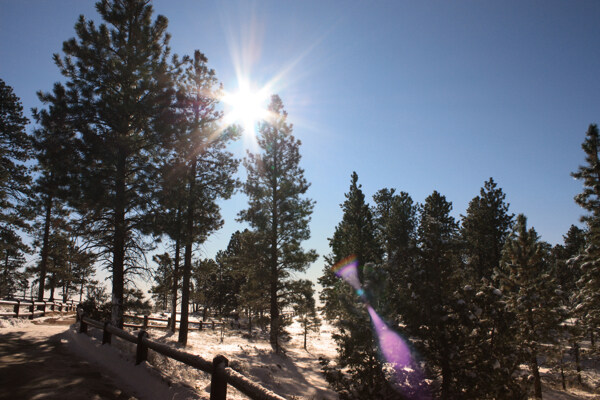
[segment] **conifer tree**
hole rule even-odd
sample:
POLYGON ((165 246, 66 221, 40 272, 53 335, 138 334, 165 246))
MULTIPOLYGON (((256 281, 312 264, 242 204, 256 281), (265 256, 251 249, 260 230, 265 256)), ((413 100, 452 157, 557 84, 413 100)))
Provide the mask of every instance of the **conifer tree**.
POLYGON ((542 392, 538 358, 540 351, 540 343, 550 341, 556 336, 556 329, 560 320, 557 310, 557 305, 555 293, 556 288, 550 274, 550 268, 548 264, 549 254, 548 246, 539 241, 539 237, 534 229, 527 229, 527 221, 525 215, 519 214, 512 232, 508 238, 504 247, 501 267, 497 270, 502 291, 507 297, 507 307, 515 316, 514 323, 517 329, 517 342, 524 361, 529 365, 534 379, 534 393, 536 398, 542 398, 542 392))
POLYGON ((196 51, 180 82, 180 87, 178 91, 176 108, 178 113, 179 128, 173 142, 173 148, 180 156, 175 165, 181 169, 174 175, 180 177, 185 184, 183 199, 181 240, 184 251, 184 261, 182 275, 181 318, 178 341, 183 345, 187 344, 190 291, 190 281, 192 273, 192 253, 194 244, 203 243, 210 234, 221 227, 223 222, 217 200, 230 198, 237 185, 237 180, 233 178, 239 163, 225 148, 228 142, 237 137, 237 132, 232 129, 223 130, 217 125, 222 113, 217 108, 220 88, 217 83, 214 70, 207 68, 207 58, 200 52, 196 51))
POLYGON ((48 105, 48 109, 33 109, 34 118, 40 126, 34 130, 33 141, 33 146, 37 164, 36 168, 37 176, 33 186, 34 195, 27 204, 38 221, 37 225, 40 251, 38 299, 43 301, 48 263, 48 258, 53 225, 68 215, 69 211, 65 206, 66 202, 74 197, 71 191, 73 188, 72 181, 76 173, 78 155, 75 149, 75 131, 70 125, 66 91, 63 85, 56 83, 52 93, 37 93, 41 102, 48 105))
POLYGON ((300 323, 303 329, 303 348, 307 351, 307 336, 310 331, 318 332, 320 325, 320 320, 317 314, 313 285, 312 281, 308 280, 299 280, 292 282, 292 287, 291 296, 293 297, 292 301, 292 305, 300 323))
POLYGON ((152 9, 147 0, 103 0, 96 3, 96 8, 103 21, 100 25, 81 16, 75 26, 77 36, 63 43, 63 56, 55 55, 55 62, 66 79, 70 122, 77 131, 79 140, 78 147, 82 162, 76 185, 79 196, 75 204, 85 223, 88 238, 92 239, 112 274, 112 324, 121 328, 123 320, 125 273, 135 271, 145 250, 141 234, 143 218, 147 211, 148 197, 153 184, 151 172, 163 133, 169 129, 173 91, 169 69, 167 19, 160 15, 152 22, 152 9))
POLYGON ((458 323, 455 310, 456 298, 454 294, 460 286, 458 270, 461 268, 458 256, 458 224, 450 214, 453 205, 442 195, 436 191, 426 198, 421 210, 420 223, 418 230, 418 242, 420 253, 418 268, 410 277, 416 313, 408 321, 414 335, 423 341, 424 345, 422 350, 430 365, 436 367, 441 372, 441 399, 447 399, 457 395, 455 382, 457 369, 453 355, 459 352, 461 334, 456 327, 458 323))
POLYGON ((333 337, 336 342, 338 353, 335 364, 330 364, 326 359, 321 362, 327 380, 342 399, 383 398, 392 399, 401 397, 392 387, 384 371, 384 363, 379 356, 376 338, 372 331, 370 318, 358 296, 352 288, 334 275, 332 267, 347 256, 356 255, 359 261, 359 277, 363 283, 366 295, 374 305, 378 298, 385 298, 385 293, 381 293, 376 286, 370 283, 383 281, 379 275, 386 272, 381 266, 383 252, 377 238, 376 227, 371 209, 365 201, 365 196, 358 182, 358 175, 353 171, 349 191, 345 195, 346 199, 341 206, 343 213, 342 221, 338 224, 333 235, 329 240, 332 253, 327 256, 323 276, 318 279, 323 288, 321 295, 325 317, 335 325, 338 331, 333 337))
POLYGON ((279 337, 281 333, 280 300, 284 283, 292 271, 303 271, 318 257, 314 250, 305 251, 301 246, 302 241, 309 239, 310 235, 309 223, 314 204, 312 200, 304 197, 310 185, 304 177, 304 171, 300 166, 300 149, 301 142, 292 135, 292 125, 287 122, 287 113, 279 96, 273 95, 268 108, 270 116, 259 124, 258 145, 261 149, 259 154, 248 153, 244 162, 248 175, 247 180, 243 186, 243 191, 249 198, 249 207, 239 213, 239 220, 248 222, 256 234, 260 236, 258 241, 260 248, 265 254, 265 267, 268 272, 268 279, 270 298, 270 343, 275 351, 279 353, 279 337))
POLYGON ((580 311, 592 335, 600 323, 600 159, 599 155, 600 147, 600 138, 597 124, 591 124, 586 133, 586 138, 582 145, 586 158, 586 164, 579 167, 577 172, 571 173, 573 177, 582 181, 584 187, 582 192, 575 197, 575 202, 588 212, 581 219, 587 224, 587 245, 580 265, 581 271, 581 276, 578 282, 580 311))
POLYGON ((155 306, 160 309, 165 309, 169 303, 169 295, 171 294, 173 273, 173 266, 172 268, 173 261, 168 253, 158 254, 153 256, 153 260, 156 264, 156 268, 153 274, 153 278, 155 283, 150 290, 152 297, 155 301, 155 306))
POLYGON ((19 231, 28 230, 28 214, 25 207, 25 201, 29 194, 30 172, 25 164, 31 157, 31 141, 25 130, 28 120, 23 115, 23 110, 19 98, 14 94, 13 89, 0 78, 0 257, 2 257, 1 282, 0 289, 3 296, 12 294, 17 286, 17 282, 22 281, 22 270, 25 261, 24 257, 31 249, 23 242, 19 231))
POLYGON ((462 235, 466 248, 467 266, 470 270, 469 274, 472 278, 472 283, 479 284, 482 278, 490 280, 500 261, 502 249, 512 223, 513 215, 508 213, 509 204, 505 202, 505 195, 491 177, 480 191, 480 195, 472 199, 468 206, 466 215, 462 217, 462 235))
POLYGON ((407 276, 410 270, 417 260, 418 251, 416 238, 418 219, 418 205, 414 203, 409 194, 405 192, 395 193, 395 189, 381 189, 373 197, 375 204, 373 212, 378 239, 385 253, 384 255, 386 274, 387 279, 380 283, 380 287, 386 291, 387 295, 378 297, 387 299, 385 305, 379 300, 378 312, 400 323, 405 308, 410 302, 410 291, 407 285, 407 276))

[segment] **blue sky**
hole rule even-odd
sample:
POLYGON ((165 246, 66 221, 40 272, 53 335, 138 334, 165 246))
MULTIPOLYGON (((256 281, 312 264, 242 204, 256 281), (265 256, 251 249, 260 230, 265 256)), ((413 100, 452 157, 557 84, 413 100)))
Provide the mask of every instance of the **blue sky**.
MULTIPOLYGON (((196 48, 204 53, 227 91, 237 88, 236 65, 259 87, 276 78, 274 88, 285 104, 296 135, 302 142, 302 164, 311 187, 307 195, 317 201, 311 222, 312 238, 304 244, 322 255, 329 253, 328 241, 341 217, 340 205, 349 186, 351 171, 356 171, 368 198, 384 186, 407 192, 420 203, 435 189, 452 201, 457 219, 488 178, 492 176, 507 195, 511 213, 524 213, 545 241, 559 243, 571 224, 577 224, 581 212, 572 198, 583 186, 569 176, 585 158, 580 147, 589 123, 600 123, 600 2, 594 1, 363 1, 240 1, 154 0, 155 11, 168 17, 172 52, 191 55, 196 48)), ((92 0, 0 0, 0 77, 15 90, 26 110, 39 105, 34 92, 51 89, 53 82, 62 79, 52 61, 52 53, 60 52, 63 41, 74 36, 73 27, 80 13, 97 20, 92 0)), ((236 213, 246 206, 243 194, 221 204, 226 225, 201 248, 206 257, 225 247, 232 232, 243 227, 235 222, 236 213)), ((321 259, 308 271, 311 279, 321 275, 321 259)), ((245 145, 241 141, 231 147, 241 158, 245 145)))

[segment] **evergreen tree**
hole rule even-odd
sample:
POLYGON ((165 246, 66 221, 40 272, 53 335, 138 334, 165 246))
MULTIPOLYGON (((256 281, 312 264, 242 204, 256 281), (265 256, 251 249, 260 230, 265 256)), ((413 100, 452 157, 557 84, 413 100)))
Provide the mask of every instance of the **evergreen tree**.
POLYGON ((96 3, 96 8, 104 22, 98 26, 81 15, 75 26, 77 37, 63 43, 63 56, 55 55, 55 62, 66 79, 70 123, 78 132, 78 149, 83 163, 78 171, 77 191, 80 196, 75 204, 85 223, 88 237, 94 240, 112 274, 112 324, 122 328, 123 316, 125 273, 135 271, 145 250, 140 232, 153 180, 150 173, 163 133, 169 126, 173 90, 169 72, 167 18, 159 16, 152 22, 152 8, 146 0, 103 0, 96 3))
POLYGON ((309 280, 299 280, 293 282, 292 293, 293 298, 292 303, 294 310, 303 329, 303 348, 307 351, 307 336, 310 331, 319 332, 320 320, 317 313, 314 295, 313 283, 309 280))
POLYGON ((155 307, 158 309, 165 309, 169 304, 169 295, 171 294, 173 273, 173 261, 168 253, 158 254, 153 256, 153 260, 156 264, 156 268, 153 274, 155 285, 151 287, 150 292, 155 302, 155 307))
POLYGON ((572 177, 583 181, 583 192, 576 196, 574 201, 589 213, 583 216, 581 221, 587 224, 587 246, 580 265, 581 271, 581 276, 578 282, 579 293, 578 298, 580 305, 580 312, 592 335, 600 323, 600 160, 599 156, 600 140, 597 124, 591 124, 586 133, 586 138, 581 147, 586 155, 586 165, 580 166, 577 172, 572 173, 572 177))
POLYGON ((247 229, 241 232, 237 230, 232 236, 228 245, 227 252, 227 262, 234 278, 236 285, 239 284, 239 295, 238 302, 239 306, 246 309, 248 321, 248 331, 252 333, 252 326, 253 316, 260 316, 264 311, 269 309, 269 287, 264 284, 264 277, 269 275, 266 266, 267 255, 261 251, 260 242, 261 235, 247 229))
POLYGON ((387 294, 378 298, 387 300, 384 305, 380 300, 378 311, 390 319, 400 323, 405 308, 410 302, 410 291, 408 287, 406 278, 417 259, 418 250, 416 237, 418 221, 418 205, 414 203, 409 194, 405 192, 395 193, 394 189, 382 189, 373 196, 375 203, 373 211, 378 240, 385 252, 384 258, 386 261, 384 265, 387 279, 379 283, 380 290, 384 290, 387 294))
POLYGON ((460 351, 461 335, 456 307, 458 298, 454 294, 460 286, 460 261, 458 255, 458 224, 450 214, 453 206, 444 196, 435 191, 426 198, 421 211, 418 233, 418 243, 420 254, 418 268, 410 277, 416 314, 407 320, 407 324, 415 336, 423 341, 422 351, 428 361, 431 371, 439 370, 441 379, 441 399, 448 399, 458 395, 456 382, 458 369, 454 358, 460 351))
POLYGON ((516 339, 525 362, 529 365, 534 379, 534 393, 537 398, 542 398, 541 382, 538 359, 540 348, 540 343, 550 341, 557 336, 556 329, 560 319, 558 313, 555 292, 556 288, 549 274, 549 247, 540 241, 535 229, 527 229, 525 215, 519 214, 513 230, 507 240, 504 248, 501 268, 497 271, 502 290, 507 297, 507 307, 515 316, 514 323, 517 329, 516 339))
POLYGON ((268 108, 270 115, 268 119, 259 124, 258 144, 260 148, 260 154, 248 153, 244 162, 248 175, 247 180, 243 186, 243 191, 249 198, 249 207, 239 213, 239 220, 248 222, 260 238, 258 242, 261 250, 266 254, 265 264, 268 274, 270 301, 270 341, 274 351, 279 352, 279 336, 281 332, 280 302, 282 286, 292 271, 304 271, 310 263, 316 260, 318 254, 313 250, 305 251, 300 243, 310 237, 309 223, 314 204, 312 200, 303 197, 310 186, 304 177, 304 170, 299 166, 301 157, 299 150, 301 142, 292 135, 292 125, 287 122, 287 113, 280 98, 274 94, 268 108))
POLYGON ((473 284, 479 284, 482 278, 490 280, 501 259, 502 249, 512 223, 513 215, 508 213, 509 204, 505 202, 505 195, 491 177, 480 191, 480 195, 472 199, 468 206, 466 216, 462 216, 462 236, 465 243, 465 253, 473 284))
POLYGON ((72 196, 70 184, 75 173, 78 155, 75 150, 75 132, 69 123, 69 113, 64 85, 56 83, 52 94, 45 94, 39 93, 38 96, 43 103, 48 105, 48 109, 33 110, 34 116, 40 127, 34 131, 33 140, 33 146, 37 163, 36 170, 37 178, 33 186, 34 195, 28 203, 32 212, 37 218, 38 237, 41 231, 40 252, 38 301, 43 300, 45 288, 50 243, 51 229, 54 220, 62 218, 69 213, 63 204, 72 196))
POLYGON ((356 172, 352 172, 350 190, 345 195, 346 199, 341 206, 343 213, 342 221, 336 227, 333 237, 329 240, 332 253, 327 257, 323 275, 318 281, 323 287, 321 294, 321 300, 324 304, 325 317, 333 323, 337 330, 333 337, 336 342, 338 354, 335 364, 331 364, 326 360, 322 360, 323 370, 328 382, 339 394, 341 399, 380 398, 392 399, 401 397, 392 387, 384 370, 384 363, 379 356, 376 338, 372 331, 370 318, 359 297, 349 285, 336 277, 332 269, 334 265, 350 255, 356 255, 359 261, 359 277, 363 283, 366 295, 372 303, 376 303, 375 291, 382 298, 382 294, 370 282, 382 281, 376 275, 386 272, 380 265, 383 252, 378 242, 374 219, 371 208, 366 203, 356 172))
POLYGON ((219 89, 214 71, 206 66, 207 58, 197 50, 180 82, 176 105, 179 121, 179 128, 173 142, 173 150, 183 157, 175 164, 182 168, 177 172, 185 184, 182 214, 182 244, 185 249, 182 278, 181 320, 178 341, 183 345, 187 344, 190 289, 190 280, 192 272, 192 246, 197 243, 203 243, 210 234, 221 227, 223 222, 217 200, 222 198, 227 199, 232 195, 238 183, 233 177, 239 163, 231 154, 225 150, 226 144, 237 136, 237 132, 232 129, 224 131, 216 125, 222 114, 217 109, 219 89))
POLYGON ((29 218, 25 208, 25 200, 29 194, 30 172, 25 164, 31 157, 31 142, 25 130, 28 120, 23 115, 23 110, 19 98, 14 94, 13 89, 0 78, 0 254, 3 266, 1 275, 0 291, 3 296, 13 294, 22 278, 25 254, 30 251, 23 241, 19 232, 28 229, 27 219, 29 218))

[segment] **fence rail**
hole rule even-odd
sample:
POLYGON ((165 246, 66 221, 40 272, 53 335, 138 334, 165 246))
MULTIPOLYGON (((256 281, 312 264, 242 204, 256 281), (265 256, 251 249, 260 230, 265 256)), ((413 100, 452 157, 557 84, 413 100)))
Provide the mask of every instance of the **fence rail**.
MULTIPOLYGON (((171 317, 165 318, 161 318, 153 317, 146 315, 139 315, 125 314, 124 318, 136 319, 142 321, 142 324, 136 324, 124 323, 124 327, 134 328, 139 329, 167 329, 171 324, 171 317), (163 322, 167 325, 149 325, 149 321, 163 322)), ((213 330, 223 325, 223 322, 217 322, 213 320, 209 321, 193 321, 189 320, 188 323, 188 330, 202 330, 205 328, 209 328, 213 330)), ((177 319, 176 322, 178 324, 181 322, 177 319)))
POLYGON ((103 331, 102 344, 111 344, 112 334, 136 345, 136 365, 147 360, 148 349, 205 372, 211 374, 211 385, 210 400, 226 400, 227 384, 232 386, 254 400, 286 400, 284 398, 255 383, 236 371, 228 367, 228 359, 222 355, 218 355, 211 362, 199 356, 188 353, 149 339, 148 333, 143 329, 138 332, 137 336, 113 326, 108 321, 103 323, 88 318, 83 311, 78 309, 79 333, 87 333, 88 325, 103 331))
POLYGON ((16 299, 9 300, 0 300, 0 305, 10 306, 14 307, 12 312, 4 311, 0 312, 0 317, 13 317, 17 318, 22 317, 28 317, 32 319, 39 316, 43 316, 50 311, 57 312, 65 312, 74 311, 79 303, 72 300, 67 302, 53 301, 36 301, 16 299), (21 308, 26 308, 28 311, 22 311, 21 308))

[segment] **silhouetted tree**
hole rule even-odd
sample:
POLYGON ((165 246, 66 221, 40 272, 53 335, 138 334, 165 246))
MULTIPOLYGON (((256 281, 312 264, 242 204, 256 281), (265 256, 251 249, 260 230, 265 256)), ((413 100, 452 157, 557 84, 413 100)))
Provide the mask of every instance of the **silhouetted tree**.
POLYGON ((248 153, 244 163, 249 175, 242 189, 249 198, 249 207, 239 213, 239 220, 248 222, 259 237, 257 243, 265 254, 265 266, 268 272, 268 281, 270 292, 270 341, 275 351, 279 351, 279 337, 281 325, 279 304, 282 286, 289 275, 290 271, 303 271, 318 257, 314 250, 304 251, 300 243, 310 237, 309 223, 314 204, 312 200, 303 197, 310 186, 304 177, 304 170, 299 166, 301 157, 299 150, 301 142, 292 135, 292 126, 287 121, 287 114, 279 97, 274 95, 268 108, 270 117, 259 124, 258 144, 260 148, 260 154, 248 153))

